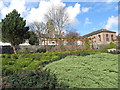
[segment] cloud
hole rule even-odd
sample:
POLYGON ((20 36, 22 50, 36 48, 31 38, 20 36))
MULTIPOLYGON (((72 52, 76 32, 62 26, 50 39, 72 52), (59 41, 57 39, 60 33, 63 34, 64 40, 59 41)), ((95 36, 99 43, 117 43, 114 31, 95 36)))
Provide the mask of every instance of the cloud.
POLYGON ((112 16, 108 18, 107 23, 105 26, 106 29, 111 29, 113 26, 118 25, 118 16, 112 16))
POLYGON ((118 6, 116 6, 115 9, 116 10, 118 11, 118 6))
POLYGON ((82 12, 87 12, 92 8, 82 8, 82 12))
MULTIPOLYGON (((38 7, 39 8, 32 8, 30 12, 29 13, 28 17, 27 18, 27 22, 30 23, 34 21, 43 22, 45 22, 44 16, 47 12, 48 10, 52 5, 57 6, 61 5, 61 6, 65 7, 66 5, 66 4, 61 2, 61 0, 52 0, 48 1, 41 1, 38 7)), ((79 21, 77 19, 76 17, 80 12, 80 4, 76 3, 74 7, 70 6, 66 8, 66 12, 67 12, 70 18, 70 21, 72 24, 79 21)))
POLYGON ((0 13, 2 16, 2 18, 4 18, 6 14, 10 13, 13 9, 16 9, 21 15, 23 17, 26 19, 27 23, 28 24, 35 21, 42 22, 43 20, 43 22, 45 21, 44 16, 47 12, 48 10, 52 5, 57 6, 62 5, 65 9, 66 7, 66 11, 68 12, 71 22, 72 23, 78 22, 77 15, 81 12, 80 9, 80 4, 76 3, 74 6, 64 7, 67 5, 64 3, 60 1, 62 0, 51 0, 49 1, 41 0, 37 8, 33 7, 27 7, 26 4, 25 0, 11 0, 10 4, 9 6, 5 6, 3 1, 0 1, 0 13))
POLYGON ((45 1, 41 1, 39 4, 38 8, 32 8, 27 17, 28 18, 26 18, 28 23, 31 23, 35 21, 40 22, 44 21, 43 18, 45 14, 46 14, 48 9, 51 5, 50 3, 45 1))
POLYGON ((61 2, 59 1, 61 0, 53 0, 49 1, 41 1, 38 6, 38 8, 32 8, 30 12, 29 13, 28 17, 26 18, 28 23, 31 23, 35 21, 40 22, 45 22, 45 21, 44 17, 46 13, 47 13, 49 9, 52 5, 57 6, 61 5, 61 6, 65 7, 65 4, 61 2))
POLYGON ((117 0, 115 0, 106 0, 106 2, 113 2, 117 0))
POLYGON ((92 21, 91 23, 88 17, 86 18, 85 19, 85 25, 90 24, 92 24, 92 21))
POLYGON ((76 21, 78 24, 78 21, 76 17, 77 15, 81 13, 80 8, 80 4, 76 3, 74 7, 71 6, 67 8, 66 9, 68 13, 72 24, 75 24, 76 21))
MULTIPOLYGON (((2 6, 0 13, 2 14, 2 18, 4 18, 6 14, 10 13, 13 9, 15 9, 22 15, 25 10, 26 10, 25 5, 25 1, 21 0, 13 0, 9 3, 11 4, 7 7, 4 5, 0 6, 1 8, 2 6)), ((0 4, 2 3, 4 2, 0 2, 0 4)))
POLYGON ((0 11, 4 6, 4 5, 2 1, 0 1, 0 11))

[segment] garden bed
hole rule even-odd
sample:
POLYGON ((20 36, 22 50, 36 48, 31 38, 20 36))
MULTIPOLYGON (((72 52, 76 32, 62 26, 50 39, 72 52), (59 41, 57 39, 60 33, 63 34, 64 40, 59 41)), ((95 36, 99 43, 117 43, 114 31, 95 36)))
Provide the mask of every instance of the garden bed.
POLYGON ((105 53, 101 53, 101 54, 90 55, 86 56, 68 56, 65 58, 59 61, 51 63, 51 64, 46 65, 45 69, 46 68, 51 70, 51 72, 55 74, 57 78, 59 83, 63 82, 69 86, 69 88, 118 88, 118 55, 114 54, 105 53))

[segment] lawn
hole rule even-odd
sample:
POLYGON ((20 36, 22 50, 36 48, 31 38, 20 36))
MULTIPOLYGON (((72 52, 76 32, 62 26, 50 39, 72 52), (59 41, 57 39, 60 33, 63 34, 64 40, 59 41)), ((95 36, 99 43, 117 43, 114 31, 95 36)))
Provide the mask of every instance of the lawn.
POLYGON ((118 88, 118 56, 117 54, 101 53, 99 54, 90 55, 84 56, 68 56, 64 58, 59 61, 53 62, 45 66, 47 67, 44 67, 50 69, 52 73, 56 74, 56 76, 58 80, 59 84, 60 83, 62 82, 67 85, 71 88, 118 88))

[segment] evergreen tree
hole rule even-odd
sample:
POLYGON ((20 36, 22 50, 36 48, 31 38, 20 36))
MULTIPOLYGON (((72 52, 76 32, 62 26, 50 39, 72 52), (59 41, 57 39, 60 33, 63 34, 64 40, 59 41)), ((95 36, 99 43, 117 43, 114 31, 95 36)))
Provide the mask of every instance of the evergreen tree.
POLYGON ((29 40, 29 44, 34 45, 39 45, 39 40, 37 36, 33 31, 29 31, 29 37, 30 35, 29 40))
POLYGON ((25 27, 26 23, 26 19, 25 21, 21 16, 20 18, 20 14, 14 9, 13 11, 6 15, 7 16, 3 19, 2 20, 2 40, 3 42, 7 42, 10 43, 13 48, 15 55, 16 53, 16 46, 18 46, 18 45, 23 43, 25 40, 25 39, 29 38, 27 37, 28 33, 29 27, 25 27))

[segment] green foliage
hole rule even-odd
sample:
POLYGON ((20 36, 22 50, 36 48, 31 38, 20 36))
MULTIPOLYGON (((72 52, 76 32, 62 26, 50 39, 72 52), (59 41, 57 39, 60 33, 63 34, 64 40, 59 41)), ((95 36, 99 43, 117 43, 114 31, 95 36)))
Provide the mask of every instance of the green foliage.
POLYGON ((0 41, 2 37, 2 31, 1 33, 2 27, 2 23, 0 21, 0 41))
POLYGON ((30 29, 27 27, 25 27, 26 21, 22 19, 24 18, 20 17, 20 13, 19 15, 18 12, 15 10, 12 11, 12 12, 7 15, 6 16, 3 20, 2 18, 2 37, 3 41, 10 43, 13 45, 18 45, 22 43, 23 43, 23 42, 26 37, 25 37, 27 33, 27 31, 30 29))
POLYGON ((29 71, 31 70, 25 70, 27 71, 18 72, 20 73, 15 73, 7 78, 6 78, 5 82, 6 81, 11 84, 6 88, 36 88, 47 89, 51 89, 49 90, 53 89, 51 90, 55 89, 58 84, 57 81, 56 76, 54 74, 50 74, 50 70, 38 71, 40 70, 29 71))
POLYGON ((120 41, 118 41, 117 49, 120 49, 120 41))
POLYGON ((116 48, 116 47, 115 43, 111 42, 110 41, 109 47, 112 48, 116 48))
POLYGON ((11 43, 12 46, 16 46, 24 42, 26 38, 29 38, 27 37, 28 33, 27 33, 29 29, 29 27, 25 27, 26 23, 25 19, 24 21, 22 17, 20 17, 20 14, 15 10, 13 10, 13 11, 6 15, 7 16, 3 19, 2 20, 2 41, 5 42, 11 43))
POLYGON ((86 49, 90 49, 90 44, 89 40, 85 40, 85 45, 86 49))
POLYGON ((30 34, 29 40, 29 44, 34 45, 39 45, 39 40, 35 33, 36 32, 30 31, 29 32, 29 36, 30 34))
POLYGON ((12 54, 11 57, 13 59, 18 59, 18 56, 16 54, 12 54))
POLYGON ((69 85, 70 88, 118 88, 118 55, 111 54, 105 53, 101 53, 92 55, 84 56, 68 56, 65 58, 47 65, 46 64, 45 70, 46 68, 51 70, 51 72, 55 74, 58 80, 58 83, 60 83, 62 82, 68 85, 69 85))
POLYGON ((17 72, 24 70, 31 70, 35 69, 35 70, 39 68, 39 66, 43 65, 44 67, 47 64, 51 63, 51 62, 59 60, 66 57, 66 56, 71 55, 80 56, 84 56, 88 55, 93 54, 104 52, 107 52, 107 50, 81 50, 79 51, 72 51, 58 52, 54 52, 38 53, 29 53, 13 54, 3 54, 1 55, 2 59, 2 65, 3 69, 2 74, 5 75, 9 75, 14 73, 17 72))
MULTIPOLYGON (((29 71, 30 73, 30 70, 37 72, 34 70, 42 70, 45 65, 51 63, 51 62, 59 60, 62 62, 63 61, 59 59, 61 59, 66 57, 67 58, 66 56, 71 55, 75 55, 75 58, 72 58, 73 56, 70 57, 67 62, 62 65, 61 64, 61 68, 66 65, 67 65, 67 63, 72 66, 77 66, 76 62, 77 63, 79 64, 78 66, 81 66, 80 69, 82 66, 81 65, 83 61, 81 61, 82 57, 78 60, 76 60, 74 59, 78 56, 83 56, 87 57, 86 55, 98 53, 99 55, 102 52, 106 52, 106 50, 82 50, 78 51, 72 51, 58 52, 54 52, 36 53, 28 53, 10 54, 1 54, 2 62, 2 74, 4 77, 8 77, 10 79, 5 80, 3 79, 4 82, 9 82, 10 84, 9 88, 10 87, 14 88, 15 87, 17 88, 21 86, 22 87, 29 87, 27 86, 34 88, 38 87, 39 88, 43 88, 47 86, 47 89, 53 87, 54 84, 56 87, 56 84, 52 82, 54 81, 55 82, 53 79, 50 79, 48 74, 45 74, 48 76, 42 76, 43 74, 36 75, 30 76, 29 71), (34 77, 39 76, 40 76, 40 80, 42 81, 39 81, 39 77, 37 79, 34 77), (71 60, 71 59, 72 59, 72 63, 71 60), (45 78, 48 77, 47 79, 45 78), (79 62, 80 60, 80 64, 79 62), (24 73, 21 73, 22 72, 24 73), (34 86, 31 86, 32 85, 34 86)), ((61 87, 64 88, 69 87, 70 84, 65 82, 64 81, 64 80, 60 82, 59 83, 58 87, 61 88, 61 87)), ((56 66, 55 69, 58 69, 60 67, 59 64, 54 65, 56 66)), ((63 73, 66 74, 69 70, 70 69, 65 69, 68 70, 64 73, 65 72, 61 72, 63 75, 63 73)), ((88 61, 91 60, 91 58, 89 58, 88 61)), ((88 60, 85 60, 85 64, 87 61, 88 60)), ((76 86, 76 83, 72 83, 75 84, 76 86)), ((63 71, 62 68, 61 71, 63 71)), ((82 73, 84 71, 83 69, 82 73)), ((81 73, 80 71, 79 75, 81 73)), ((103 61, 102 58, 101 60, 103 61)), ((88 66, 90 65, 85 65, 88 66)), ((95 59, 97 60, 97 58, 95 59)), ((97 63, 97 61, 95 62, 97 63)), ((71 67, 73 68, 75 67, 71 67)), ((73 73, 75 73, 74 71, 73 73)), ((103 58, 104 60, 104 57, 103 58)), ((69 75, 68 76, 69 78, 69 75)), ((66 81, 66 78, 65 79, 66 81)))

